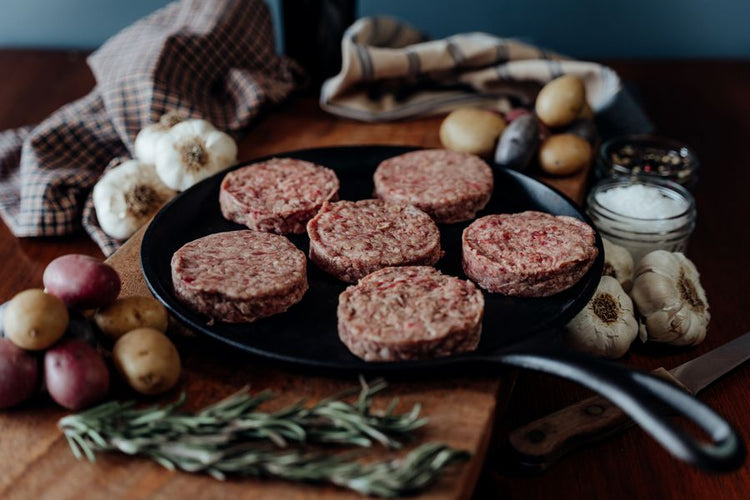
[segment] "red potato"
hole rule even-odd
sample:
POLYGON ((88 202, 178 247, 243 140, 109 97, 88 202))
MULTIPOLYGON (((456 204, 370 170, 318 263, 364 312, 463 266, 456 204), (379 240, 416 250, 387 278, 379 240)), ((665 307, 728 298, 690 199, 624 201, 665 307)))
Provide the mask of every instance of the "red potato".
POLYGON ((8 339, 0 337, 0 408, 7 408, 23 402, 33 396, 36 391, 38 385, 39 371, 38 362, 35 356, 18 347, 8 339))
POLYGON ((44 360, 45 382, 48 392, 54 401, 67 409, 76 410, 90 406, 102 400, 106 395, 109 389, 109 372, 103 359, 97 350, 81 340, 73 339, 60 342, 46 352, 44 360))
POLYGON ((522 116, 530 114, 530 111, 525 108, 521 107, 516 107, 518 108, 513 108, 509 111, 504 114, 506 122, 510 123, 522 116))
POLYGON ((112 303, 118 296, 121 285, 120 277, 114 269, 100 260, 90 256, 77 254, 69 254, 54 259, 47 267, 44 272, 43 281, 46 291, 60 298, 69 308, 90 309, 101 307, 112 303))
POLYGON ((537 120, 538 125, 539 129, 539 138, 540 142, 544 142, 547 138, 551 136, 551 132, 549 128, 540 120, 537 120))

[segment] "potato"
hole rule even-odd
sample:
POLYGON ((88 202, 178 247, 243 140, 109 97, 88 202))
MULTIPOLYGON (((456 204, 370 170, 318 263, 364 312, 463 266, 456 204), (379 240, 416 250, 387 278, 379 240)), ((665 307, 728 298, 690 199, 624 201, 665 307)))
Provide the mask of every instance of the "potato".
POLYGON ((69 311, 69 315, 70 315, 68 327, 63 335, 63 339, 76 339, 81 340, 94 347, 98 347, 99 345, 98 336, 90 320, 78 311, 69 311))
POLYGON ((593 121, 588 119, 576 119, 563 130, 563 133, 568 133, 577 135, 587 141, 593 148, 599 140, 598 132, 593 121))
POLYGON ((142 296, 132 296, 118 299, 110 305, 98 310, 94 317, 94 322, 105 335, 115 340, 131 330, 143 327, 150 327, 165 333, 168 325, 168 315, 164 306, 153 298, 142 296))
POLYGON ((37 389, 39 376, 38 361, 34 355, 16 346, 10 339, 0 338, 0 408, 7 408, 20 403, 32 397, 37 389))
POLYGON ((9 302, 9 301, 0 305, 0 338, 1 338, 5 337, 4 326, 4 319, 3 321, 4 315, 5 309, 6 309, 9 302))
POLYGON ((530 114, 530 111, 525 108, 521 107, 516 107, 505 113, 504 112, 504 117, 507 123, 510 123, 522 116, 530 114))
POLYGON ((526 167, 536 151, 539 143, 539 130, 537 118, 529 113, 513 120, 500 137, 495 154, 495 162, 506 167, 522 170, 526 167))
POLYGON ((120 291, 121 283, 119 276, 113 268, 98 259, 90 256, 77 254, 69 254, 54 259, 46 268, 43 275, 43 281, 46 291, 60 298, 68 307, 82 309, 91 309, 108 305, 116 299, 120 291))
POLYGON ((493 152, 498 138, 506 126, 505 120, 497 114, 491 111, 474 108, 459 108, 449 114, 442 122, 439 131, 440 140, 444 147, 454 151, 470 153, 481 156, 490 156, 493 152))
POLYGON ((76 410, 90 406, 103 400, 109 389, 109 373, 106 365, 100 353, 84 341, 76 339, 70 339, 61 342, 46 352, 44 357, 45 383, 48 392, 54 401, 67 409, 76 410))
POLYGON ((539 129, 539 138, 540 142, 544 142, 547 138, 551 136, 552 134, 549 128, 542 121, 538 120, 537 121, 539 129))
POLYGON ((589 104, 588 101, 584 100, 584 104, 579 113, 578 116, 579 119, 594 120, 595 114, 593 110, 589 104))
POLYGON ((69 317, 67 309, 61 300, 55 296, 38 289, 30 289, 19 293, 8 303, 3 316, 3 324, 6 336, 16 345, 26 350, 41 350, 47 348, 61 338, 68 325, 69 317))
POLYGON ((550 127, 560 127, 568 124, 578 117, 586 102, 585 89, 583 83, 578 77, 571 75, 564 75, 549 82, 542 88, 537 97, 535 106, 537 117, 550 127))
POLYGON ((166 335, 159 331, 152 328, 138 328, 127 333, 118 339, 113 350, 113 355, 116 368, 131 387, 140 393, 148 395, 160 394, 172 388, 179 379, 181 368, 180 358, 176 348, 166 335))
POLYGON ((572 134, 557 134, 551 136, 541 144, 539 155, 539 161, 542 168, 546 173, 554 175, 570 175, 579 171, 590 164, 592 153, 592 149, 588 142, 579 136, 572 134))

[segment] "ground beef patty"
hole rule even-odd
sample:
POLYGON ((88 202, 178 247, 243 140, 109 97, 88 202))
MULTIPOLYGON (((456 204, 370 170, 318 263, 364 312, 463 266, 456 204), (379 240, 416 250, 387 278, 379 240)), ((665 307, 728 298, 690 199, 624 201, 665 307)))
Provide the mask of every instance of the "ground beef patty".
POLYGON ((493 188, 493 175, 489 166, 477 156, 466 153, 435 149, 411 152, 385 160, 378 167, 374 175, 375 188, 377 197, 387 201, 414 205, 427 213, 439 223, 453 223, 472 219, 489 202, 493 188))
POLYGON ((213 234, 190 242, 175 252, 171 260, 172 278, 176 296, 189 307, 216 320, 232 323, 247 322, 282 312, 301 300, 308 287, 306 273, 306 256, 283 236, 268 233, 246 230, 213 234))
POLYGON ((471 282, 444 275, 432 267, 422 266, 387 267, 360 279, 358 284, 347 288, 340 296, 337 313, 339 337, 352 353, 367 361, 385 361, 408 360, 439 357, 474 350, 479 342, 484 305, 483 295, 471 282))
POLYGON ((346 282, 354 282, 366 275, 387 266, 411 265, 434 265, 442 256, 439 230, 427 214, 412 206, 387 203, 380 200, 326 202, 319 213, 308 223, 307 229, 310 240, 310 259, 325 271, 346 282))
POLYGON ((589 225, 574 218, 565 216, 556 216, 534 211, 529 211, 521 213, 485 216, 475 221, 464 230, 462 239, 463 267, 468 277, 488 291, 520 297, 539 297, 553 295, 570 287, 579 281, 592 265, 598 253, 595 243, 594 231, 589 225))
POLYGON ((221 184, 219 200, 223 217, 256 230, 272 232, 280 234, 293 233, 304 233, 306 224, 317 212, 325 201, 338 199, 339 182, 335 173, 330 169, 300 160, 288 158, 275 158, 264 162, 256 163, 233 171, 227 174, 221 184))

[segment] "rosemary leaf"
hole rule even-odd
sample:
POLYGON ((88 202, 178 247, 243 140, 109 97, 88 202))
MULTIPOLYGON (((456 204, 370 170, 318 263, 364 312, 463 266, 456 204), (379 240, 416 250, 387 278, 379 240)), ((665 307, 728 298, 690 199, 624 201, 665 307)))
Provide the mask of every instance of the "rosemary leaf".
POLYGON ((278 450, 292 443, 304 444, 311 442, 347 444, 365 448, 376 442, 390 448, 401 448, 401 439, 412 438, 412 431, 426 424, 427 419, 420 417, 420 406, 416 405, 406 414, 395 414, 396 399, 392 400, 385 412, 371 412, 373 395, 385 388, 385 381, 377 380, 370 384, 361 379, 362 387, 355 405, 340 399, 353 395, 355 391, 345 391, 307 408, 301 401, 273 413, 261 413, 257 408, 274 396, 268 390, 251 397, 246 388, 194 414, 179 411, 185 400, 184 392, 176 402, 161 407, 155 406, 138 409, 133 402, 110 402, 60 420, 58 425, 65 435, 74 456, 94 462, 96 452, 115 451, 148 457, 168 469, 207 474, 221 481, 229 476, 272 477, 296 481, 330 483, 366 494, 387 497, 397 496, 421 490, 436 481, 444 469, 469 457, 468 453, 437 443, 424 444, 407 454, 403 459, 365 464, 360 464, 352 454, 330 454, 297 450, 278 450))
POLYGON ((82 458, 81 450, 80 449, 73 438, 69 435, 65 434, 66 439, 76 459, 81 460, 82 458))

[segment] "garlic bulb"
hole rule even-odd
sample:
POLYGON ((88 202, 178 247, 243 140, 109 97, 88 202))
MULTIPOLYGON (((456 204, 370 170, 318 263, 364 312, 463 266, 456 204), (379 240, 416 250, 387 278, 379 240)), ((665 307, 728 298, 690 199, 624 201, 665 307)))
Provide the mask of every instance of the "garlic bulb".
POLYGON ((635 318, 632 301, 615 278, 608 276, 602 276, 596 291, 587 305, 566 325, 566 340, 576 349, 596 355, 611 358, 618 358, 624 355, 638 334, 638 324, 635 318))
POLYGON ((642 318, 640 337, 643 341, 650 340, 678 345, 696 345, 704 340, 710 318, 709 308, 705 292, 699 281, 699 275, 693 263, 681 253, 671 253, 660 249, 648 254, 638 263, 631 295, 642 318))
POLYGON ((181 191, 235 163, 237 154, 237 146, 234 140, 228 135, 216 129, 208 122, 204 120, 193 119, 179 123, 170 129, 157 143, 155 160, 156 172, 165 184, 173 189, 181 191))
POLYGON ((134 147, 136 158, 142 162, 150 164, 155 164, 156 147, 158 140, 162 137, 175 125, 185 120, 185 115, 174 111, 163 114, 159 121, 143 128, 136 137, 134 147))
POLYGON ((153 166, 136 160, 129 160, 113 168, 103 175, 94 187, 93 192, 93 201, 98 220, 101 227, 106 234, 116 239, 126 239, 145 223, 163 205, 177 193, 165 186, 156 174, 153 166))
POLYGON ((612 276, 619 282, 625 292, 629 292, 632 287, 632 279, 634 263, 633 258, 629 251, 623 247, 615 244, 604 238, 602 238, 604 250, 604 256, 605 260, 603 274, 607 276, 612 276))

